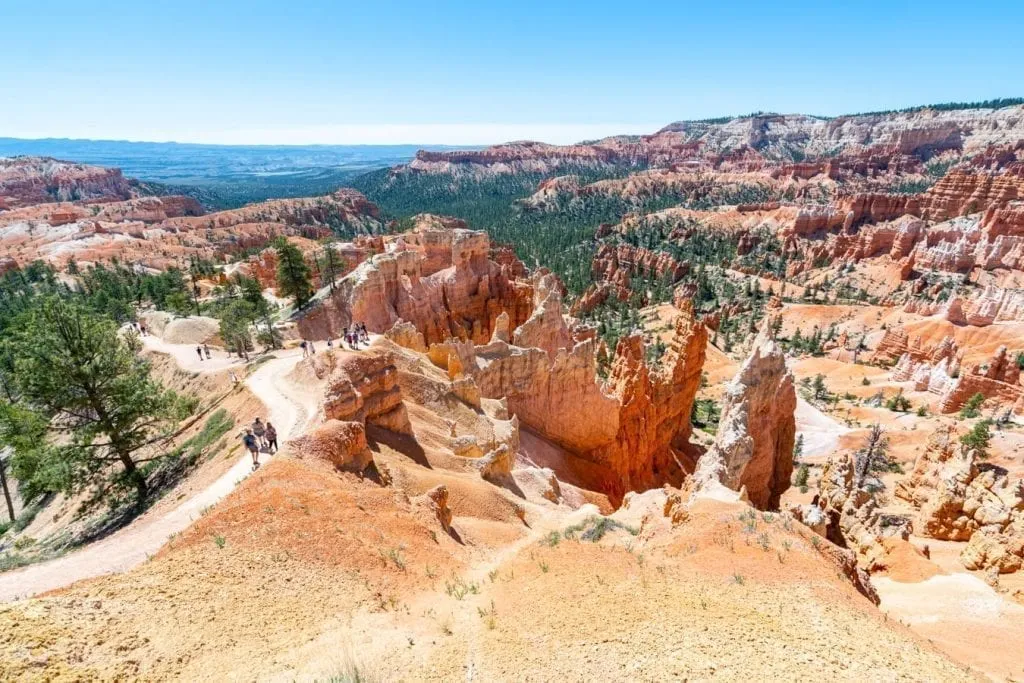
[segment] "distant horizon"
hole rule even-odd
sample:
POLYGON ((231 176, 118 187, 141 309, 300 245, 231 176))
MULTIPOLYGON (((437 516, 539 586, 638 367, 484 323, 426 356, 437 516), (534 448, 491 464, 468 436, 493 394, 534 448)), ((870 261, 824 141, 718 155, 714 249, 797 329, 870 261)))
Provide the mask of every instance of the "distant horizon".
MULTIPOLYGON (((962 101, 950 99, 938 102, 894 106, 888 109, 832 114, 762 111, 697 118, 679 117, 662 123, 638 124, 398 124, 356 124, 280 129, 243 129, 222 133, 197 134, 192 140, 187 133, 177 136, 155 135, 151 137, 94 137, 78 134, 7 135, 0 129, 0 141, 38 142, 98 143, 236 147, 292 147, 296 148, 337 147, 400 147, 470 149, 527 141, 561 145, 567 145, 625 135, 650 135, 674 123, 740 119, 759 114, 786 116, 806 116, 825 120, 874 114, 878 111, 897 112, 926 108, 962 101), (395 131, 441 131, 446 141, 429 141, 392 137, 395 131), (264 137, 274 133, 282 137, 265 141, 245 141, 249 136, 264 137), (455 141, 450 136, 456 132, 467 135, 470 141, 455 141), (496 134, 500 129, 505 137, 496 134)), ((977 102, 1024 99, 1014 96, 988 98, 977 102)))

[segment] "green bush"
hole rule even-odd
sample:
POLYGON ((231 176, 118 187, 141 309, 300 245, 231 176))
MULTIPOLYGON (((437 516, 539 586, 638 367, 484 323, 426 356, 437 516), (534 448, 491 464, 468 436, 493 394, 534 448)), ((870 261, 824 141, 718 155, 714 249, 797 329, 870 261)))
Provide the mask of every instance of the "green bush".
POLYGON ((966 446, 976 451, 979 457, 983 459, 988 457, 988 449, 990 442, 991 436, 989 428, 992 423, 992 420, 984 420, 977 423, 971 431, 961 437, 961 442, 966 446))
POLYGON ((986 399, 982 393, 976 393, 968 399, 961 409, 959 414, 961 418, 969 419, 978 417, 980 414, 980 409, 986 399))

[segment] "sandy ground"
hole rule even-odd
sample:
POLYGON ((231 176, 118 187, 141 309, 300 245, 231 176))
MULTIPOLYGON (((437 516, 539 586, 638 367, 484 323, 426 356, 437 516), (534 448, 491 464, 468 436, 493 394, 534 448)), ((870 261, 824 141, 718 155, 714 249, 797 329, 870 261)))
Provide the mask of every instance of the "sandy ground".
POLYGON ((1005 598, 976 576, 962 572, 934 576, 918 583, 901 583, 885 577, 876 577, 873 582, 882 600, 881 606, 884 612, 906 624, 958 660, 979 670, 996 680, 1020 680, 1024 675, 1024 607, 1005 598))
POLYGON ((803 446, 803 457, 808 460, 817 462, 825 460, 838 446, 841 436, 851 430, 803 399, 798 398, 795 416, 798 437, 802 435, 804 439, 803 446))
MULTIPOLYGON (((202 491, 160 516, 147 515, 131 525, 89 546, 52 560, 0 574, 0 602, 38 594, 88 578, 127 570, 138 565, 157 552, 169 537, 184 530, 208 508, 223 498, 251 473, 251 457, 243 453, 227 471, 202 491)), ((282 379, 302 357, 299 352, 281 352, 280 356, 264 362, 244 383, 269 409, 268 416, 277 426, 282 441, 301 432, 315 413, 315 397, 303 396, 301 390, 282 379)), ((200 362, 192 346, 169 344, 149 335, 145 341, 146 348, 171 355, 185 370, 212 372, 236 365, 223 358, 200 362)), ((238 375, 244 375, 243 366, 238 364, 238 375)))

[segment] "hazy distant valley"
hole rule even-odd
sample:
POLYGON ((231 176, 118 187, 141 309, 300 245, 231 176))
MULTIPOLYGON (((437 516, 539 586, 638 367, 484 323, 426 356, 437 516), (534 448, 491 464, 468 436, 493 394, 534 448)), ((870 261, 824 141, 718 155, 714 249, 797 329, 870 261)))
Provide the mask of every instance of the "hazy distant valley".
MULTIPOLYGON (((152 184, 155 192, 193 196, 209 208, 224 209, 271 198, 311 196, 330 193, 361 173, 409 162, 421 147, 416 145, 382 145, 244 146, 59 139, 26 140, 0 137, 0 156, 43 156, 120 169, 128 176, 152 184)), ((444 150, 457 148, 438 146, 430 149, 444 150)))

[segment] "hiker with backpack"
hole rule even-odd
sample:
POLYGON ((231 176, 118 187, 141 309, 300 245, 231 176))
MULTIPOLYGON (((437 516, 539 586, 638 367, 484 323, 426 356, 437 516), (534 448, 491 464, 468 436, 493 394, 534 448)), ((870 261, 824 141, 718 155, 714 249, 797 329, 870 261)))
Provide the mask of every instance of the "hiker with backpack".
POLYGON ((253 462, 253 470, 258 469, 259 465, 258 456, 259 458, 259 449, 256 438, 250 429, 246 429, 243 438, 243 443, 252 456, 253 462))

